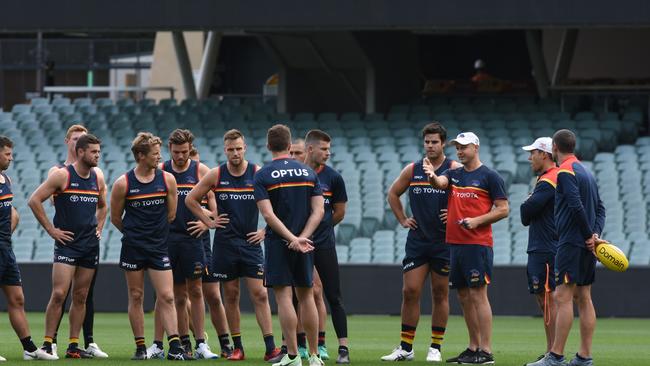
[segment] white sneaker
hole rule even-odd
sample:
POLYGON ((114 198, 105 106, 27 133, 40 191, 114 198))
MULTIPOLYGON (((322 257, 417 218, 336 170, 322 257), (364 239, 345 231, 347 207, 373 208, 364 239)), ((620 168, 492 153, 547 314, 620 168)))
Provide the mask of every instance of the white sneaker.
POLYGON ((314 354, 310 356, 308 360, 309 364, 309 366, 323 366, 325 365, 323 361, 318 355, 314 354))
POLYGON ((164 350, 159 348, 154 342, 146 351, 147 359, 164 359, 164 350))
POLYGON ((24 350, 23 355, 23 360, 28 361, 35 360, 37 359, 36 352, 37 351, 31 352, 24 350))
POLYGON ((5 358, 1 356, 0 357, 0 362, 8 361, 5 359, 7 358, 5 358))
POLYGON ((393 350, 389 355, 382 356, 381 359, 383 361, 412 361, 414 358, 414 352, 413 350, 409 352, 406 351, 401 348, 401 346, 399 346, 393 350))
POLYGON ((440 350, 437 349, 432 347, 429 347, 429 348, 426 359, 427 362, 441 362, 442 358, 440 350))
POLYGON ((51 354, 47 352, 43 349, 42 348, 38 348, 37 350, 31 353, 25 351, 23 355, 23 359, 26 360, 30 359, 26 357, 31 357, 31 359, 48 360, 52 361, 57 360, 60 358, 54 352, 51 354))
POLYGON ((292 361, 286 353, 283 358, 278 362, 277 363, 273 363, 272 366, 302 366, 302 361, 301 357, 297 356, 292 361))
POLYGON ((101 350, 97 344, 95 343, 90 343, 85 351, 94 358, 109 358, 108 354, 101 350))
POLYGON ((218 359, 220 355, 214 354, 216 353, 211 352, 209 345, 206 343, 200 343, 196 349, 195 350, 194 355, 196 359, 218 359))
POLYGON ((57 350, 58 351, 57 345, 58 344, 54 343, 52 345, 52 355, 56 356, 56 359, 58 359, 58 354, 57 350))

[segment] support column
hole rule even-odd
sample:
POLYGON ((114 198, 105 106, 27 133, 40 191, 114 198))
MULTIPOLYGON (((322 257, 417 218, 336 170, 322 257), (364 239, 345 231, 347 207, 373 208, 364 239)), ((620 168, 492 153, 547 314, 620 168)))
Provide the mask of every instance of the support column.
POLYGON ((566 29, 563 34, 560 46, 556 60, 552 80, 552 85, 556 86, 561 84, 567 80, 570 67, 575 50, 578 33, 578 29, 566 29))
POLYGON ((174 31, 172 34, 172 40, 179 67, 179 72, 181 76, 186 98, 191 99, 197 99, 197 94, 193 77, 192 69, 183 33, 179 31, 174 31))
POLYGON ((219 54, 220 45, 223 37, 222 33, 213 31, 208 32, 208 33, 203 53, 199 75, 197 89, 197 95, 198 99, 204 99, 208 97, 211 85, 213 80, 219 54))
POLYGON ((548 93, 549 79, 542 48, 542 34, 541 30, 526 30, 526 41, 530 60, 532 65, 538 93, 539 97, 544 99, 548 97, 548 93))

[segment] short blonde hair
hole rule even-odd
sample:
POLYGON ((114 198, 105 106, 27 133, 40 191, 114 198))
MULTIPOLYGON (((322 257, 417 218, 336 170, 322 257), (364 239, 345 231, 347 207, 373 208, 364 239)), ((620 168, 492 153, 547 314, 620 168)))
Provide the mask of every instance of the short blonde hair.
POLYGON ((69 139, 73 133, 77 132, 81 132, 88 133, 88 132, 87 128, 82 125, 78 124, 75 124, 71 126, 67 130, 65 139, 69 139))
POLYGON ((132 143, 131 150, 137 163, 138 160, 138 154, 146 155, 150 152, 153 146, 158 145, 162 145, 162 140, 158 137, 148 132, 139 132, 135 138, 132 143))
POLYGON ((243 140, 244 140, 244 136, 239 130, 235 129, 231 129, 224 134, 223 138, 224 142, 228 140, 235 140, 239 138, 240 138, 243 140))

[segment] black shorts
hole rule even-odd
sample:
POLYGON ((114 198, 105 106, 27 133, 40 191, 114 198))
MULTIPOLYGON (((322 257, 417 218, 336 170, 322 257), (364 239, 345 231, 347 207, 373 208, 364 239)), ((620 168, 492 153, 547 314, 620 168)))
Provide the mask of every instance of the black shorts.
POLYGON ((55 245, 54 250, 53 262, 59 263, 91 269, 96 269, 98 265, 99 251, 99 246, 82 251, 71 250, 70 248, 60 245, 55 245))
POLYGON ((16 259, 11 246, 6 245, 0 245, 0 285, 5 286, 22 286, 20 271, 16 261, 16 259))
POLYGON ((537 253, 533 252, 528 254, 527 272, 528 284, 528 289, 531 294, 539 294, 545 292, 547 281, 550 292, 555 289, 555 253, 537 253))
POLYGON ((204 251, 205 257, 205 269, 202 278, 202 283, 213 283, 220 282, 216 278, 212 276, 213 270, 213 259, 210 238, 209 232, 202 237, 202 243, 204 251))
POLYGON ((264 283, 265 287, 282 286, 307 287, 313 287, 314 252, 302 253, 288 249, 286 241, 266 238, 264 242, 265 248, 265 264, 264 283))
POLYGON ((184 241, 172 240, 168 241, 168 251, 173 273, 174 283, 178 284, 183 283, 188 279, 192 280, 201 278, 205 272, 205 253, 201 239, 187 237, 184 241))
POLYGON ((595 280, 595 270, 596 258, 594 254, 584 247, 569 244, 559 245, 555 260, 555 281, 556 285, 565 284, 575 284, 579 286, 592 285, 595 280))
POLYGON ((161 270, 170 270, 172 269, 167 250, 162 248, 152 248, 136 247, 123 244, 121 248, 120 259, 120 268, 129 271, 137 271, 146 269, 161 270))
POLYGON ((409 238, 406 242, 405 251, 405 257, 402 262, 403 266, 403 274, 409 271, 424 265, 428 265, 431 270, 440 275, 445 276, 449 276, 450 266, 450 246, 444 243, 429 243, 420 241, 416 239, 409 238))
POLYGON ((245 240, 240 238, 234 239, 227 239, 227 241, 215 241, 213 248, 212 269, 212 276, 220 281, 228 281, 244 277, 258 279, 264 279, 264 259, 261 246, 249 243, 245 240))
POLYGON ((470 287, 478 287, 489 284, 491 281, 493 262, 493 251, 491 247, 473 244, 451 244, 451 250, 449 284, 451 288, 456 289, 470 287))

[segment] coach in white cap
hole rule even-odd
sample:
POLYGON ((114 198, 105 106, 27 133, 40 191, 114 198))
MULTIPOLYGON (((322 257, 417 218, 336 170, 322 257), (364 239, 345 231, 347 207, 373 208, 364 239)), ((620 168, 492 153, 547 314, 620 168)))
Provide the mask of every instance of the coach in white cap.
POLYGON ((446 231, 446 241, 450 246, 450 261, 449 282, 450 288, 457 290, 468 330, 469 342, 467 349, 457 356, 446 361, 463 364, 494 364, 491 341, 492 329, 492 313, 487 294, 487 287, 491 280, 493 260, 493 242, 491 225, 508 216, 509 209, 504 181, 497 172, 483 165, 479 157, 479 139, 473 132, 463 132, 450 142, 456 146, 458 159, 464 166, 454 169, 449 169, 440 175, 436 175, 433 164, 425 157, 423 167, 433 189, 445 189, 449 191, 446 231))
POLYGON ((529 158, 532 170, 538 177, 533 193, 521 204, 521 221, 524 226, 529 226, 527 275, 529 292, 535 295, 540 308, 542 310, 547 343, 545 353, 550 351, 554 340, 555 313, 551 293, 555 289, 554 272, 558 238, 555 228, 554 217, 555 188, 557 184, 557 168, 552 156, 552 137, 540 137, 530 145, 521 148, 530 153, 529 158))

